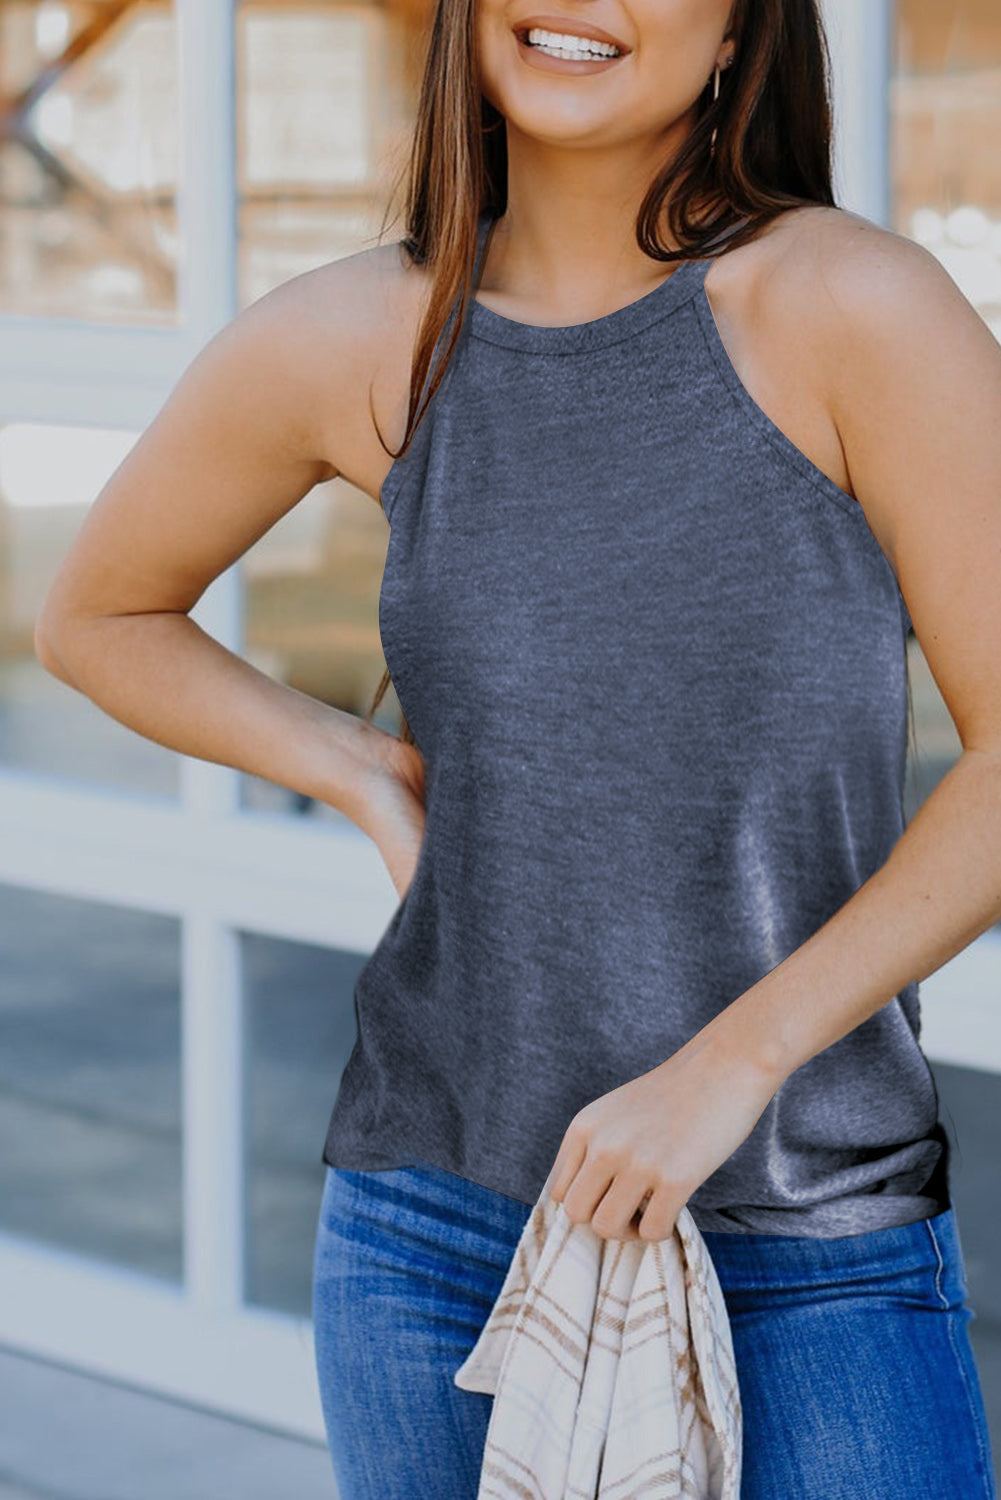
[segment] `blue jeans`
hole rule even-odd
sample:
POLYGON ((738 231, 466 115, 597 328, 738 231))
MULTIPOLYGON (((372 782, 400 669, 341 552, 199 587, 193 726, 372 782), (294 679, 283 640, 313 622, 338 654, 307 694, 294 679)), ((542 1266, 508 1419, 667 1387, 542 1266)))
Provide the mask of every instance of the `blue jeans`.
MULTIPOLYGON (((754 1234, 705 1233, 730 1316, 743 1416, 743 1500, 996 1500, 985 1411, 968 1329, 967 1283, 953 1206, 936 1216, 908 1225, 832 1239, 754 1234)), ((315 1243, 313 1313, 317 1369, 330 1455, 342 1500, 475 1500, 493 1397, 456 1388, 452 1379, 492 1309, 531 1207, 439 1168, 416 1165, 387 1171, 356 1171, 327 1167, 315 1243)))

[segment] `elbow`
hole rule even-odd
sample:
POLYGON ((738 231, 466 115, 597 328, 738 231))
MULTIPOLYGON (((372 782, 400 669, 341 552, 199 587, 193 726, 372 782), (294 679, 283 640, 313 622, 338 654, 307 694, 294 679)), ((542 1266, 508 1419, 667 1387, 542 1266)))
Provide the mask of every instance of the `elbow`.
POLYGON ((36 621, 33 636, 33 648, 36 659, 47 672, 70 685, 74 685, 72 678, 65 664, 65 648, 60 645, 61 632, 55 621, 50 618, 43 610, 36 621))

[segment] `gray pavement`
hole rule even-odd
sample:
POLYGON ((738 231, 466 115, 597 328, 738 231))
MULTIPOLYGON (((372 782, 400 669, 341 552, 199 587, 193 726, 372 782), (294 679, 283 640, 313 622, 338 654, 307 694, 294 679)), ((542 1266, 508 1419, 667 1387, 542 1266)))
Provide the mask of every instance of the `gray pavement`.
POLYGON ((0 1500, 294 1500, 338 1500, 327 1448, 159 1398, 120 1385, 0 1349, 0 1500))

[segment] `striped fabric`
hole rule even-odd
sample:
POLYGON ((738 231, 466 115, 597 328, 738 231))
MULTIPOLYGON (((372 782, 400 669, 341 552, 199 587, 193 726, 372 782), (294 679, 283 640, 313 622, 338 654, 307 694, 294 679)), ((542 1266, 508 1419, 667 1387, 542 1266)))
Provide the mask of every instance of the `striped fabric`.
POLYGON ((605 1240, 586 1224, 574 1225, 545 1188, 527 1221, 501 1291, 473 1349, 453 1377, 457 1387, 494 1395, 477 1500, 716 1500, 739 1500, 741 1463, 741 1409, 729 1322, 719 1282, 706 1246, 687 1208, 681 1209, 673 1236, 661 1241, 605 1240))

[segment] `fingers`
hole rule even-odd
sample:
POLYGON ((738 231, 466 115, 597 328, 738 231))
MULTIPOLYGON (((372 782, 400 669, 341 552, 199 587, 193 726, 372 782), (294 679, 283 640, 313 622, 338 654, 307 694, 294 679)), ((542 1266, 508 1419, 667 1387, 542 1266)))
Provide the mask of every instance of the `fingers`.
POLYGON ((590 1217, 590 1226, 600 1237, 611 1239, 636 1238, 642 1221, 641 1215, 650 1196, 646 1182, 637 1175, 622 1174, 612 1180, 611 1184, 601 1197, 590 1217))
POLYGON ((666 1186, 654 1190, 648 1195, 638 1227, 638 1237, 645 1240, 654 1241, 670 1238, 674 1232, 678 1215, 683 1204, 678 1198, 676 1190, 666 1186))
POLYGON ((601 1150, 592 1143, 586 1122, 578 1116, 565 1135, 545 1185, 551 1197, 562 1204, 572 1224, 587 1223, 601 1238, 623 1240, 656 1240, 668 1238, 673 1234, 678 1213, 688 1197, 679 1184, 666 1181, 662 1172, 647 1161, 631 1165, 622 1151, 601 1150))
POLYGON ((571 1131, 567 1131, 545 1184, 551 1196, 558 1201, 563 1201, 566 1193, 575 1179, 585 1159, 586 1153, 586 1142, 571 1131))
POLYGON ((672 1236, 683 1200, 670 1184, 651 1183, 649 1173, 615 1171, 587 1158, 586 1152, 578 1152, 576 1172, 570 1170, 571 1158, 568 1151, 561 1162, 558 1157, 551 1174, 551 1196, 562 1203, 569 1219, 576 1224, 586 1223, 602 1238, 612 1240, 661 1240, 672 1236))

